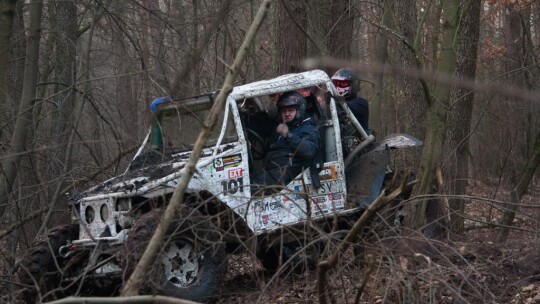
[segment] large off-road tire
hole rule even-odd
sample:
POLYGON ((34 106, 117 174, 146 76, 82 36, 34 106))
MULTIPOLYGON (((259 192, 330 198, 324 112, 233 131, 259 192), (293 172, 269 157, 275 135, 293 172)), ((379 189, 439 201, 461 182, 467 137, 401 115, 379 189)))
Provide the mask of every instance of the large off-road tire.
MULTIPOLYGON (((165 243, 161 248, 142 285, 140 292, 144 294, 157 294, 196 301, 204 301, 214 295, 223 279, 226 269, 226 256, 224 244, 220 243, 220 235, 212 226, 208 218, 195 211, 180 212, 166 234, 165 243)), ((130 231, 126 246, 126 264, 124 282, 129 278, 161 219, 163 213, 162 209, 156 209, 139 217, 130 231)))
POLYGON ((20 268, 18 274, 18 282, 24 287, 21 291, 21 299, 27 303, 34 303, 58 298, 63 296, 61 284, 64 269, 69 258, 63 258, 59 256, 58 250, 69 241, 79 238, 79 224, 73 224, 71 225, 59 226, 49 231, 47 234, 40 237, 36 240, 20 264, 20 268))

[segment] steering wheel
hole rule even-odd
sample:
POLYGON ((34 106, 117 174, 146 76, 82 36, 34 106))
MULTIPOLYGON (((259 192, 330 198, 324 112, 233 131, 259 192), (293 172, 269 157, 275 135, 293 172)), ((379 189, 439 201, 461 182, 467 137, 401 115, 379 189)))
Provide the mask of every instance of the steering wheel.
POLYGON ((260 160, 264 159, 267 153, 267 144, 265 139, 255 131, 252 129, 247 128, 249 129, 246 129, 248 142, 249 142, 250 147, 249 147, 252 154, 252 158, 255 160, 260 160))

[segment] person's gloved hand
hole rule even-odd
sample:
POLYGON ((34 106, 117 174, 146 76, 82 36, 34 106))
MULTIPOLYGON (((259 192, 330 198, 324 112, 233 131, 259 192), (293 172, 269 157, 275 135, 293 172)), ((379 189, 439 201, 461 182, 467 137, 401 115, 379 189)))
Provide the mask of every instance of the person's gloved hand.
POLYGON ((288 125, 284 123, 281 123, 277 126, 276 131, 276 132, 280 134, 283 138, 286 138, 288 136, 289 130, 288 125))

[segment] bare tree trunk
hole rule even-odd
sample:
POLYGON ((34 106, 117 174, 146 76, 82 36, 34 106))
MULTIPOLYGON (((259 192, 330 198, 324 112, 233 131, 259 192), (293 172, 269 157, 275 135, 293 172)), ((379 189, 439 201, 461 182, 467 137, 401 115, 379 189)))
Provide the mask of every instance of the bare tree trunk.
MULTIPOLYGON (((212 23, 205 28, 202 37, 197 36, 197 44, 195 45, 193 50, 188 57, 182 67, 175 76, 169 95, 175 98, 180 98, 187 93, 183 89, 190 73, 194 69, 198 66, 211 36, 215 32, 217 28, 226 17, 232 1, 228 0, 222 2, 217 14, 216 18, 213 19, 212 23)), ((198 75, 194 78, 197 79, 198 75)))
POLYGON ((11 141, 11 144, 6 157, 3 162, 3 171, 0 177, 0 216, 3 216, 6 208, 13 185, 17 176, 18 166, 25 147, 27 136, 33 120, 32 110, 35 100, 36 91, 39 68, 38 62, 39 58, 39 43, 41 35, 41 22, 43 1, 39 0, 33 0, 30 4, 28 40, 25 65, 23 91, 19 109, 19 114, 11 141))
POLYGON ((279 30, 278 37, 279 63, 279 68, 278 73, 283 74, 301 71, 301 60, 307 55, 307 45, 305 32, 307 28, 307 17, 305 8, 305 4, 303 0, 293 0, 291 1, 278 1, 278 18, 279 30))
MULTIPOLYGON (((81 78, 80 81, 81 85, 76 90, 81 93, 74 95, 74 103, 72 112, 69 123, 72 127, 67 131, 66 138, 65 150, 60 155, 64 156, 61 160, 64 167, 62 174, 63 175, 67 174, 67 170, 71 168, 73 161, 74 140, 76 132, 79 128, 87 98, 87 94, 90 90, 91 84, 89 77, 89 69, 90 49, 91 47, 95 24, 98 20, 101 11, 101 7, 95 8, 91 22, 88 29, 88 39, 82 43, 83 50, 79 56, 81 60, 80 71, 81 78)), ((51 196, 49 208, 43 219, 42 223, 37 235, 41 235, 45 230, 50 221, 57 204, 62 196, 62 190, 64 190, 64 183, 60 182, 56 185, 52 196, 51 196)))
POLYGON ((12 34, 12 26, 14 21, 16 2, 16 0, 0 0, 0 72, 0 152, 3 144, 3 131, 1 127, 3 125, 6 105, 7 101, 6 84, 7 61, 9 52, 10 41, 12 34))
POLYGON ((532 152, 530 157, 517 184, 511 192, 511 204, 503 216, 500 222, 500 226, 498 229, 495 241, 498 243, 502 243, 506 242, 509 232, 519 206, 522 197, 525 193, 540 163, 540 131, 536 137, 532 152))
MULTIPOLYGON (((422 174, 419 187, 416 193, 423 194, 427 194, 431 193, 436 189, 435 178, 435 172, 441 166, 443 142, 446 129, 447 109, 450 103, 450 88, 440 85, 436 85, 433 90, 433 99, 428 99, 428 125, 421 162, 422 170, 422 174)), ((456 61, 456 34, 458 30, 459 20, 459 0, 450 0, 444 1, 443 8, 443 29, 441 47, 441 59, 437 71, 447 75, 453 75, 455 71, 456 61)), ((418 229, 423 226, 426 215, 427 201, 416 203, 416 208, 412 224, 414 229, 418 229)))
POLYGON ((146 44, 149 44, 148 51, 150 58, 147 62, 151 70, 156 71, 149 75, 163 88, 170 91, 170 81, 166 74, 165 61, 166 60, 165 55, 164 34, 163 21, 164 17, 160 9, 158 0, 143 0, 142 3, 145 7, 142 18, 147 27, 147 31, 150 42, 146 41, 146 44))
MULTIPOLYGON (((67 1, 60 1, 50 2, 49 6, 54 13, 51 22, 55 33, 54 46, 54 52, 52 60, 49 64, 55 72, 54 87, 52 102, 50 108, 50 129, 49 140, 53 143, 46 152, 47 177, 56 177, 58 184, 52 184, 51 187, 50 201, 55 201, 58 196, 53 192, 63 188, 64 176, 70 169, 66 161, 70 147, 68 147, 68 143, 70 135, 73 130, 73 113, 76 106, 75 89, 76 77, 76 56, 77 32, 78 28, 77 19, 77 10, 76 3, 72 0, 67 1)), ((69 222, 69 214, 65 220, 69 222)))
MULTIPOLYGON (((503 4, 504 15, 503 22, 504 43, 507 50, 504 62, 506 71, 509 75, 508 82, 520 87, 527 86, 526 81, 526 72, 515 73, 521 70, 525 64, 524 38, 522 25, 523 13, 518 4, 511 2, 503 4)), ((526 142, 521 139, 522 134, 526 132, 524 126, 514 124, 515 121, 525 120, 528 111, 522 111, 521 108, 513 106, 513 100, 505 99, 500 104, 501 116, 506 124, 513 127, 505 128, 506 136, 509 140, 505 140, 505 146, 502 147, 507 151, 508 159, 507 167, 503 169, 502 174, 510 177, 511 183, 516 184, 521 170, 525 163, 527 158, 519 147, 526 146, 526 142)))
MULTIPOLYGON (((7 1, 3 0, 0 3, 0 155, 4 155, 4 152, 7 147, 7 141, 9 134, 4 133, 4 124, 9 118, 9 112, 10 96, 13 90, 8 85, 9 80, 8 77, 9 66, 8 61, 10 57, 15 57, 10 55, 17 51, 18 43, 12 43, 10 38, 16 35, 15 32, 24 34, 24 30, 17 28, 14 24, 21 15, 17 16, 17 10, 20 6, 17 8, 16 1, 12 0, 7 1)), ((5 256, 3 269, 9 269, 15 266, 18 247, 18 241, 20 233, 18 229, 5 237, 3 247, 5 256)), ((16 220, 12 213, 7 212, 2 222, 2 228, 16 220)), ((13 284, 0 284, 5 294, 14 294, 14 288, 13 284)))
POLYGON ((328 34, 328 45, 327 47, 333 57, 347 59, 351 58, 351 45, 353 38, 354 12, 352 9, 352 1, 335 0, 331 0, 330 14, 332 22, 331 21, 328 34))
MULTIPOLYGON (((410 134, 423 140, 426 135, 426 117, 427 101, 429 98, 422 89, 422 81, 399 75, 394 75, 394 93, 396 97, 390 102, 397 104, 395 124, 397 132, 402 132, 410 134)), ((392 10, 395 15, 395 27, 402 36, 405 51, 395 50, 398 65, 405 69, 423 68, 426 64, 421 58, 420 35, 423 35, 418 29, 426 24, 418 24, 417 9, 417 0, 406 0, 404 1, 394 1, 392 10)), ((401 161, 400 168, 406 168, 415 172, 420 172, 422 150, 418 149, 411 149, 399 154, 401 161)), ((408 214, 415 214, 414 205, 410 204, 406 206, 408 214)), ((427 214, 437 217, 438 211, 433 210, 427 214)), ((407 217, 408 224, 413 221, 412 217, 407 217)))
MULTIPOLYGON (((192 35, 193 43, 191 48, 192 58, 197 55, 192 53, 198 52, 197 46, 200 46, 199 27, 200 23, 199 12, 200 11, 198 1, 196 0, 192 0, 193 5, 193 9, 194 19, 192 29, 192 35)), ((200 77, 199 73, 195 72, 196 73, 192 73, 192 78, 194 91, 184 90, 184 94, 188 93, 189 94, 201 91, 200 82, 200 77)), ((200 62, 196 62, 198 63, 194 65, 190 68, 196 71, 198 70, 200 62)), ((206 31, 210 31, 207 28, 206 31)), ((200 54, 199 56, 203 57, 200 54)))
POLYGON ((226 99, 232 90, 235 79, 240 68, 258 32, 267 13, 271 0, 265 0, 261 5, 259 10, 242 44, 239 49, 231 69, 228 73, 226 78, 213 106, 207 118, 194 146, 193 151, 186 165, 186 173, 181 177, 163 216, 162 220, 158 226, 137 266, 125 285, 122 291, 122 295, 127 296, 136 295, 150 264, 150 261, 157 251, 162 243, 166 232, 173 220, 176 212, 181 204, 188 184, 195 171, 195 165, 201 154, 203 146, 208 138, 217 121, 218 117, 223 113, 226 103, 226 99))
MULTIPOLYGON (((123 133, 127 135, 125 138, 128 142, 128 146, 134 145, 133 141, 138 138, 137 128, 133 123, 138 121, 138 116, 139 112, 137 98, 134 91, 137 86, 135 78, 131 74, 136 63, 131 60, 130 51, 132 51, 131 44, 135 41, 126 39, 126 31, 121 24, 116 23, 112 25, 112 49, 114 53, 114 72, 116 76, 115 96, 116 102, 121 107, 118 119, 122 121, 123 133)), ((133 47, 141 49, 142 62, 140 67, 143 71, 144 78, 148 75, 149 63, 149 50, 150 46, 145 47, 146 40, 139 40, 138 45, 133 47)), ((113 1, 111 7, 113 12, 122 18, 129 18, 130 10, 129 9, 131 4, 127 1, 113 1)), ((96 119, 100 120, 96 113, 96 119)))
MULTIPOLYGON (((384 78, 384 73, 376 75, 375 79, 377 95, 372 100, 369 107, 370 111, 369 124, 371 129, 382 134, 384 134, 382 126, 382 103, 385 97, 384 78)), ((375 56, 375 63, 384 66, 388 56, 388 31, 383 31, 376 39, 378 45, 375 56)), ((383 6, 384 11, 382 21, 383 25, 390 27, 391 18, 391 14, 393 10, 393 0, 386 1, 386 5, 383 6)))
POLYGON ((21 38, 26 36, 25 14, 23 10, 25 6, 24 1, 16 1, 15 12, 12 29, 12 34, 9 51, 5 50, 9 55, 7 68, 6 82, 6 92, 8 100, 8 106, 12 107, 19 104, 22 93, 22 88, 24 69, 24 60, 26 49, 26 39, 21 38))
POLYGON ((269 12, 270 16, 272 38, 271 43, 271 49, 272 75, 278 75, 281 69, 280 58, 280 39, 281 39, 279 34, 280 30, 279 15, 279 3, 271 7, 269 12))
POLYGON ((308 40, 307 45, 307 55, 311 57, 320 56, 324 53, 318 48, 323 45, 326 49, 328 38, 327 31, 330 27, 329 24, 335 19, 331 17, 329 7, 331 0, 314 0, 309 2, 307 14, 307 31, 310 38, 315 41, 308 40))
MULTIPOLYGON (((452 91, 452 100, 454 101, 451 105, 449 116, 449 125, 446 138, 444 163, 445 187, 446 193, 450 195, 465 195, 467 186, 469 166, 469 141, 471 120, 474 100, 474 92, 463 88, 457 88, 452 91)), ((463 11, 464 14, 460 29, 458 56, 456 71, 456 77, 462 77, 471 79, 475 79, 476 75, 477 54, 479 37, 481 2, 480 0, 469 0, 463 11)), ((456 199, 449 201, 450 223, 450 230, 455 233, 462 233, 464 229, 464 221, 465 201, 460 199, 456 199)))
MULTIPOLYGON (((406 77, 395 76, 396 93, 397 95, 395 99, 399 105, 398 115, 401 125, 398 125, 398 132, 404 132, 420 138, 424 138, 426 133, 426 99, 423 94, 420 82, 406 77)), ((397 27, 402 34, 405 41, 405 45, 409 50, 397 55, 399 64, 405 69, 409 68, 420 67, 422 63, 417 58, 419 52, 417 43, 416 42, 420 33, 417 32, 418 25, 417 21, 416 0, 394 1, 394 9, 396 16, 397 27)), ((420 167, 421 150, 412 150, 407 152, 404 158, 405 162, 404 166, 412 168, 417 171, 420 167)))

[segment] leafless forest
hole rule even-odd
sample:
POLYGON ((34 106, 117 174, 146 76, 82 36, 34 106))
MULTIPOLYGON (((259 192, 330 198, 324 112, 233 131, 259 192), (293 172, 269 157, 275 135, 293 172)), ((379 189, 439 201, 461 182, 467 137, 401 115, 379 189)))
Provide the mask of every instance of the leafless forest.
MULTIPOLYGON (((424 141, 423 149, 399 151, 392 160, 398 169, 415 172, 418 180, 411 199, 405 202, 406 225, 400 235, 386 233, 380 218, 375 215, 369 232, 359 241, 367 247, 363 263, 357 263, 350 248, 327 273, 326 293, 321 297, 316 268, 298 272, 265 273, 255 257, 245 253, 229 255, 226 279, 211 303, 540 303, 540 75, 540 1, 536 0, 345 0, 273 0, 254 42, 237 72, 236 85, 314 68, 325 70, 329 75, 345 65, 358 69, 362 81, 360 95, 370 101, 370 127, 380 139, 391 133, 408 133, 424 141)), ((64 1, 0 0, 0 236, 1 302, 17 303, 19 262, 33 242, 46 231, 72 221, 67 197, 123 172, 149 129, 151 118, 149 108, 153 99, 163 96, 182 98, 220 89, 263 0, 68 0, 64 1)), ((104 296, 121 296, 118 289, 104 296)))

